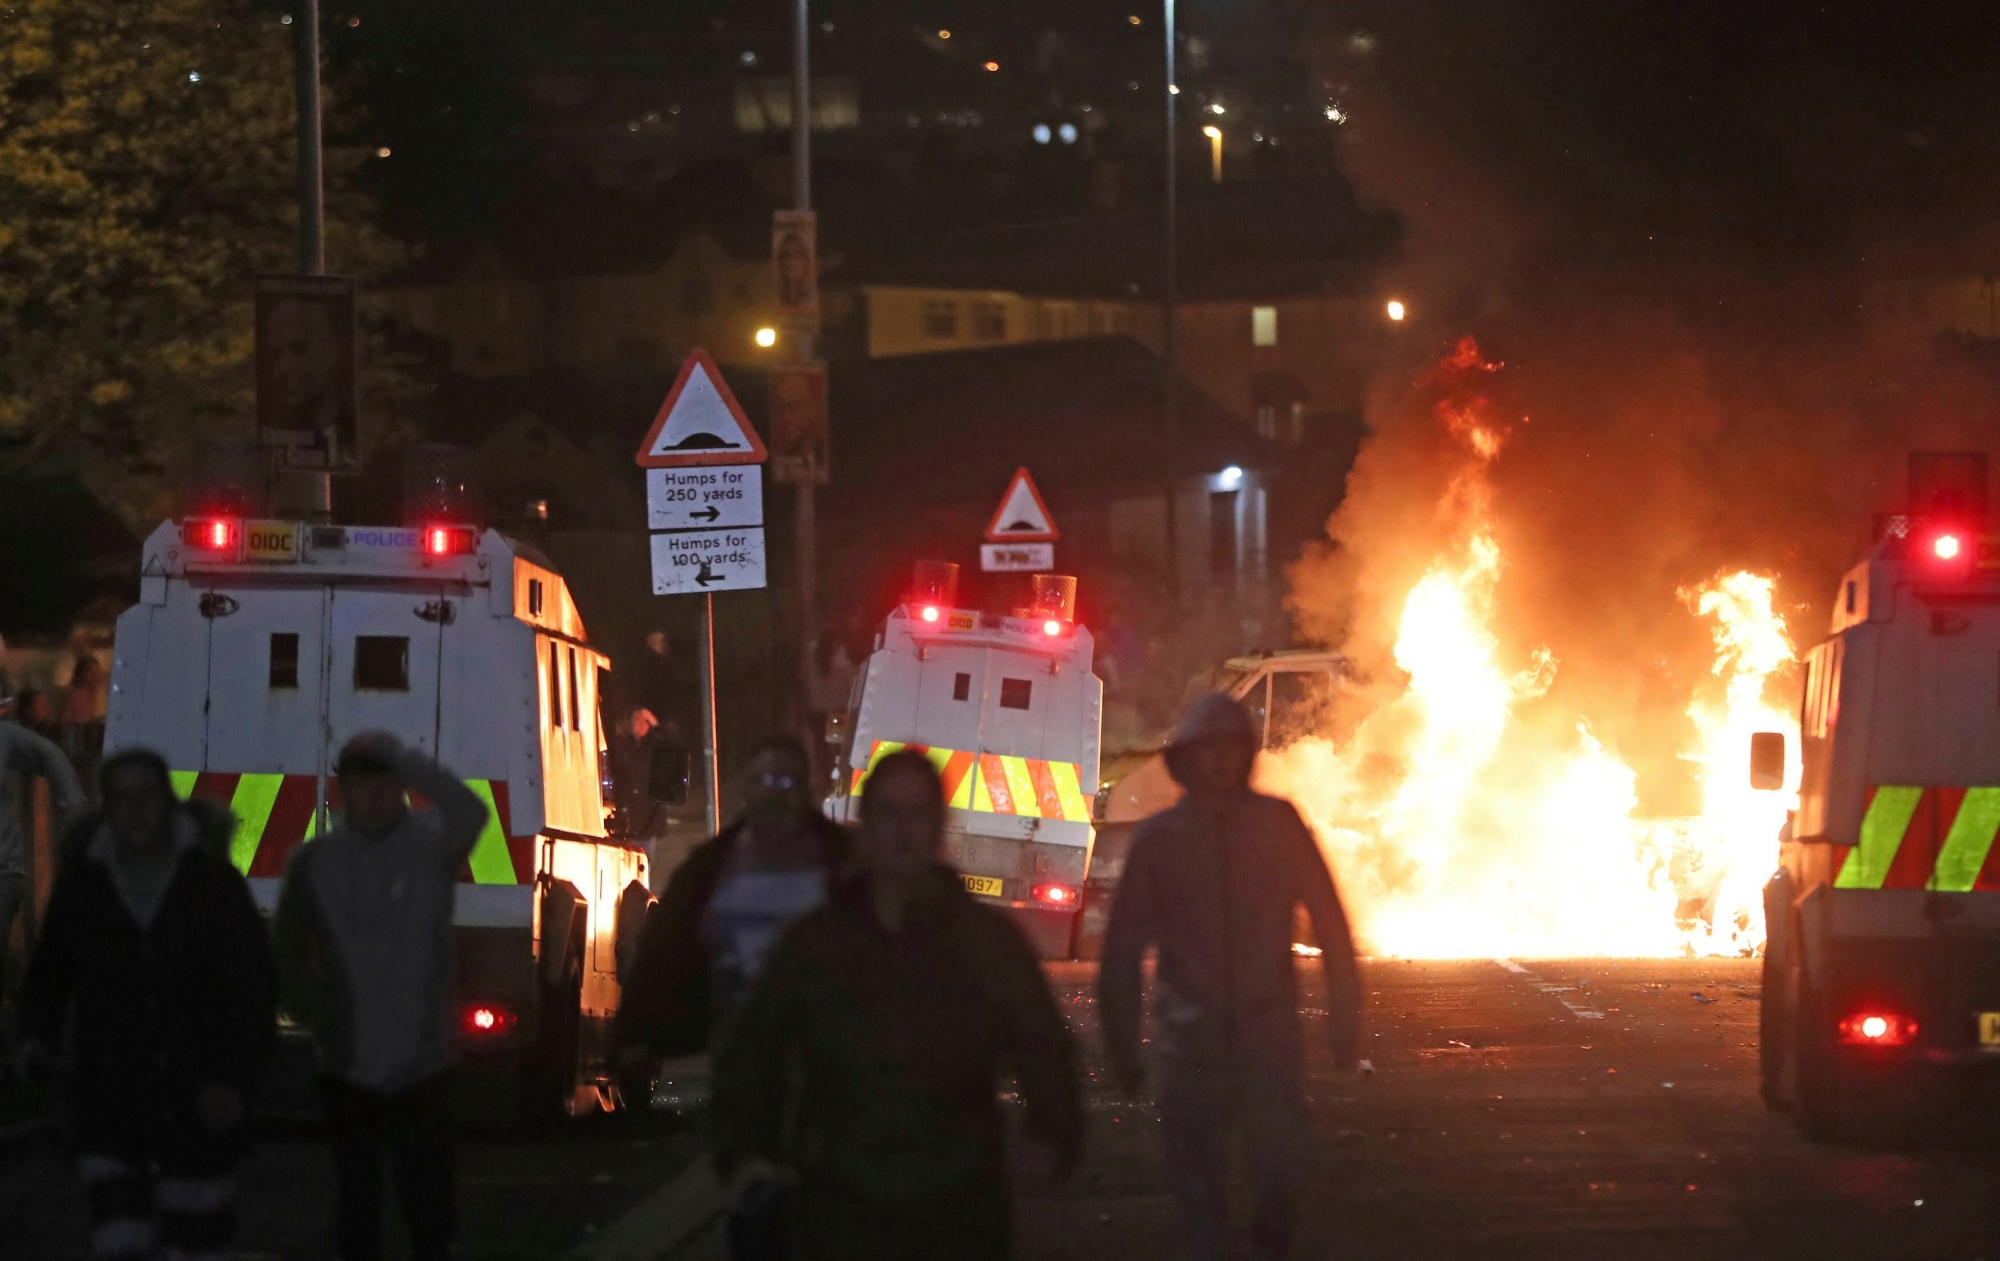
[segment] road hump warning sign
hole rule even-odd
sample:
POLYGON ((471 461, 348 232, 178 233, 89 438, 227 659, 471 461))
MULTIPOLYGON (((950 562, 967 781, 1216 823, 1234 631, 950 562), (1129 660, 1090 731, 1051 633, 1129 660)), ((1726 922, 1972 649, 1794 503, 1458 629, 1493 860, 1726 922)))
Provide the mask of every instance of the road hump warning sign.
POLYGON ((641 444, 636 459, 643 468, 664 468, 764 463, 767 450, 707 352, 697 349, 690 354, 641 444))
POLYGON ((1013 476, 988 527, 985 537, 988 542, 1004 543, 1052 542, 1058 540, 1059 534, 1032 478, 1026 468, 1019 468, 1013 476))

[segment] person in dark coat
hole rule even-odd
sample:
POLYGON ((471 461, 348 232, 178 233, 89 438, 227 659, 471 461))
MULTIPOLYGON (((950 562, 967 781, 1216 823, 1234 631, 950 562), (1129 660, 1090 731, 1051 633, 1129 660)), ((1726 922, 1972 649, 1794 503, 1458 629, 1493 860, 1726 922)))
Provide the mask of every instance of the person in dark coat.
POLYGON ((881 759, 865 784, 859 870, 836 883, 827 905, 797 920, 779 940, 717 1055, 714 1096, 717 1170, 741 1196, 784 1183, 787 1246, 799 1261, 903 1261, 1007 1257, 1010 1251, 1009 1196, 997 1085, 1010 1070, 1026 1105, 1026 1126, 1065 1172, 1076 1156, 1082 1129, 1074 1043, 1028 944, 1003 915, 975 902, 940 856, 945 806, 938 774, 922 755, 906 751, 881 759))
POLYGON ((1109 1061, 1120 1086, 1136 1095, 1145 1081, 1140 1051, 1141 959, 1149 946, 1157 949, 1155 1040, 1163 1072, 1160 1094, 1167 1171, 1192 1253, 1203 1261, 1232 1255, 1227 1206, 1227 1135, 1234 1122, 1245 1141, 1254 1201, 1253 1254, 1261 1259, 1287 1256, 1307 1164, 1308 1130, 1293 948, 1295 908, 1305 906, 1322 953, 1333 1060, 1340 1069, 1355 1066, 1358 1051, 1361 993, 1349 927, 1335 887, 1309 830, 1289 803, 1253 792, 1248 782, 1259 742, 1250 716, 1228 696, 1216 692, 1196 699, 1166 752, 1168 769, 1187 794, 1181 802, 1143 822, 1136 832, 1107 928, 1100 973, 1100 1008, 1109 1061))
POLYGON ((105 761, 101 773, 103 812, 80 820, 68 839, 22 998, 23 1075, 39 1076, 67 1041, 68 1095, 75 1148, 92 1215, 91 1254, 101 1258, 150 1258, 158 1245, 177 1257, 221 1257, 234 1235, 234 1169, 247 1149, 246 1100, 274 1041, 276 980, 269 941, 244 878, 224 858, 234 823, 227 811, 207 803, 177 800, 166 763, 150 751, 127 750, 105 761))
POLYGON ((802 745, 788 737, 770 737, 754 749, 743 778, 744 815, 688 854, 649 913, 627 976, 615 1028, 625 1061, 709 1052, 717 1030, 741 998, 768 949, 788 923, 824 902, 829 875, 850 859, 847 832, 818 812, 812 798, 809 763, 802 745))

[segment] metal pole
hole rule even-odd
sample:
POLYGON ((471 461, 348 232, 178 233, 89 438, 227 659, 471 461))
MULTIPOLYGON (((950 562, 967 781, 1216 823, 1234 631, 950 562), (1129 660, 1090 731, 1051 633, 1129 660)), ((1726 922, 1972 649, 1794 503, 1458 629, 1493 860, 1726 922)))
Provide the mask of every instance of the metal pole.
POLYGON ((704 745, 704 777, 707 796, 706 822, 711 836, 720 832, 720 801, 713 621, 713 593, 705 593, 702 623, 702 660, 701 677, 702 733, 704 745))
MULTIPOLYGON (((319 0, 298 0, 294 40, 298 170, 299 234, 299 271, 307 276, 324 275, 322 123, 319 72, 319 0)), ((331 520, 331 477, 329 473, 287 472, 278 474, 280 508, 298 511, 320 521, 331 520)))
POLYGON ((1178 602, 1181 584, 1177 533, 1178 429, 1177 386, 1177 139, 1176 0, 1163 0, 1165 45, 1165 183, 1164 224, 1163 433, 1166 468, 1166 547, 1169 597, 1178 602))
MULTIPOLYGON (((800 628, 798 674, 801 715, 812 713, 810 695, 816 671, 815 654, 819 632, 816 604, 816 484, 808 477, 795 484, 795 538, 800 628)), ((796 210, 811 210, 810 150, 811 139, 808 0, 793 0, 792 161, 793 205, 796 210)), ((813 331, 798 332, 794 358, 808 362, 814 355, 813 331)), ((808 749, 820 749, 823 732, 805 731, 808 749)))

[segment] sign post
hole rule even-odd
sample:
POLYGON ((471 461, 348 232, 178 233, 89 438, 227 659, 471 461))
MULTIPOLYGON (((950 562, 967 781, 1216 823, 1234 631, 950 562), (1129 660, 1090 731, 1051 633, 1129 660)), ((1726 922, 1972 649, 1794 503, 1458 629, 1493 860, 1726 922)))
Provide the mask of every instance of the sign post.
POLYGON ((655 595, 698 594, 703 597, 701 694, 708 829, 713 836, 720 828, 713 610, 714 591, 759 589, 767 585, 761 468, 767 451, 709 355, 698 349, 692 352, 640 445, 636 460, 646 470, 652 589, 655 595))
POLYGON ((1060 537, 1051 516, 1028 470, 1024 467, 1017 470, 1004 493, 987 529, 981 551, 981 569, 986 572, 1048 572, 1054 569, 1054 542, 1060 537))

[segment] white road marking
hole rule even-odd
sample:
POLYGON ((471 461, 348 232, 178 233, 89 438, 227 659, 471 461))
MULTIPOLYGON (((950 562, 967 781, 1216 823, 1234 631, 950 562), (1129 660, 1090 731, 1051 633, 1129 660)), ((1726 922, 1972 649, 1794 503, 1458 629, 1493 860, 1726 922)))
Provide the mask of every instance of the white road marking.
POLYGON ((1557 984, 1544 983, 1539 977, 1517 962, 1503 958, 1496 958, 1492 961, 1504 969, 1523 978, 1536 985, 1540 992, 1555 997, 1576 1019, 1601 1020, 1606 1017, 1603 1011, 1572 1002, 1561 995, 1579 992, 1577 987, 1557 984))

